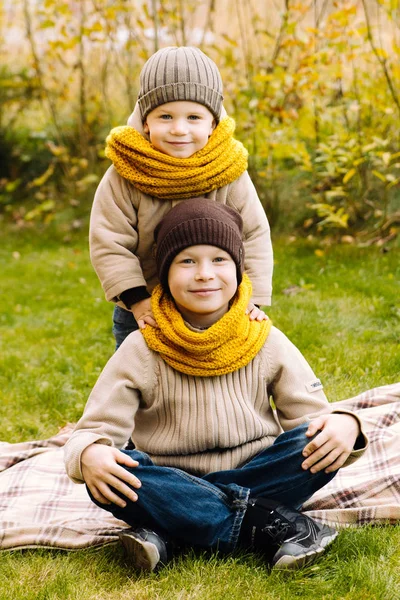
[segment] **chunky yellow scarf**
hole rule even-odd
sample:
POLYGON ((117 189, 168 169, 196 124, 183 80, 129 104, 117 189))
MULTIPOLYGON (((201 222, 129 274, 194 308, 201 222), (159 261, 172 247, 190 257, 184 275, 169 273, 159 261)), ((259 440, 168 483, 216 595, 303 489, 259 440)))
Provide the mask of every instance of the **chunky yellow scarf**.
POLYGON ((186 326, 170 295, 164 292, 160 284, 153 290, 152 299, 152 310, 159 329, 147 325, 142 333, 149 347, 160 354, 163 360, 177 371, 189 375, 204 377, 223 375, 234 371, 248 364, 261 349, 267 338, 271 328, 271 320, 265 320, 261 322, 251 321, 245 312, 251 297, 252 289, 250 280, 245 273, 229 310, 222 318, 204 332, 193 331, 186 326))
POLYGON ((152 196, 167 200, 181 199, 200 196, 233 182, 247 169, 248 152, 240 142, 233 138, 235 123, 231 117, 224 117, 217 126, 211 135, 205 147, 188 158, 176 158, 160 152, 135 129, 128 126, 122 126, 112 129, 108 137, 105 153, 112 161, 118 173, 131 182, 141 191, 152 196))

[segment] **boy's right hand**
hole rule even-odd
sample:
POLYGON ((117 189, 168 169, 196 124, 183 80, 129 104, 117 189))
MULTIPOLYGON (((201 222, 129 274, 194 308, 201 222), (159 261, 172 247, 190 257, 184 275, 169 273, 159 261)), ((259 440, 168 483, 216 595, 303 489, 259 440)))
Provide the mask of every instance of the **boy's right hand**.
POLYGON ((153 315, 151 307, 151 298, 147 298, 136 303, 131 306, 131 310, 140 329, 144 329, 147 323, 148 324, 153 327, 158 327, 153 315))
POLYGON ((129 487, 140 488, 141 484, 140 480, 121 465, 125 465, 132 468, 137 467, 139 463, 117 449, 106 445, 93 443, 86 448, 82 453, 81 458, 81 469, 83 478, 94 498, 99 502, 103 504, 109 504, 113 503, 123 508, 126 506, 126 502, 112 491, 111 486, 132 501, 136 501, 138 497, 134 490, 129 487))

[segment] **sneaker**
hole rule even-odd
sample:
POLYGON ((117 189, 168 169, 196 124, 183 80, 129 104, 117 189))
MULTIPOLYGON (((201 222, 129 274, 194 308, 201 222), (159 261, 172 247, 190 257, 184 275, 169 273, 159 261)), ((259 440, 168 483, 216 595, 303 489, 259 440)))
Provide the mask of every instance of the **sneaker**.
POLYGON ((240 535, 240 541, 249 547, 263 551, 267 556, 272 566, 279 569, 288 569, 299 568, 314 561, 338 535, 337 531, 325 525, 318 524, 311 518, 296 510, 266 499, 261 498, 249 500, 240 535))
POLYGON ((165 540, 152 530, 141 528, 133 528, 120 531, 118 535, 124 547, 129 558, 138 570, 149 571, 153 571, 166 563, 168 559, 167 552, 167 544, 165 540))

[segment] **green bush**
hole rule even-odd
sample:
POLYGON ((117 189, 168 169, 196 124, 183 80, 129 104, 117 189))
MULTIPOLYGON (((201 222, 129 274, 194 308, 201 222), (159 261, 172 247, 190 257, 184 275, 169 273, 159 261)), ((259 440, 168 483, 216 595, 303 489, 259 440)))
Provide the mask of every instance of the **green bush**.
POLYGON ((229 36, 224 30, 223 4, 218 0, 203 8, 203 21, 194 0, 185 3, 175 0, 152 3, 126 1, 94 3, 84 0, 74 8, 71 3, 52 0, 34 5, 18 0, 12 5, 16 15, 20 9, 26 25, 21 30, 21 55, 26 62, 18 67, 19 57, 4 70, 5 92, 0 93, 0 113, 13 118, 7 128, 0 124, 0 155, 7 158, 1 180, 0 209, 21 224, 34 220, 47 223, 56 221, 61 213, 74 220, 75 208, 86 217, 96 182, 106 166, 102 152, 105 136, 111 127, 125 122, 136 100, 139 70, 148 56, 160 45, 198 45, 218 63, 224 83, 224 104, 237 123, 236 135, 250 151, 249 171, 273 227, 301 230, 303 234, 326 234, 333 238, 359 239, 364 243, 384 243, 396 237, 399 229, 400 139, 400 48, 398 44, 398 9, 391 0, 363 1, 360 5, 342 0, 320 3, 275 3, 269 8, 261 2, 254 8, 239 0, 232 9, 229 36))

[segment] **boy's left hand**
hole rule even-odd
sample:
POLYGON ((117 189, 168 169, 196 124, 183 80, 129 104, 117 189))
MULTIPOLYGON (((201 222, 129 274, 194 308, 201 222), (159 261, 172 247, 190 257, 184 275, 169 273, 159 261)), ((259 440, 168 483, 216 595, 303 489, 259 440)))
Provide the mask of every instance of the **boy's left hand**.
POLYGON ((264 312, 250 301, 246 310, 246 314, 250 316, 249 317, 251 321, 256 320, 260 322, 264 320, 268 320, 269 318, 264 312))
POLYGON ((327 414, 312 420, 306 433, 307 437, 311 437, 318 433, 314 439, 306 445, 303 451, 303 456, 307 458, 302 464, 302 468, 306 470, 310 469, 311 473, 316 473, 324 469, 326 473, 334 472, 343 465, 352 451, 356 440, 360 432, 360 427, 356 418, 348 414, 327 414))

